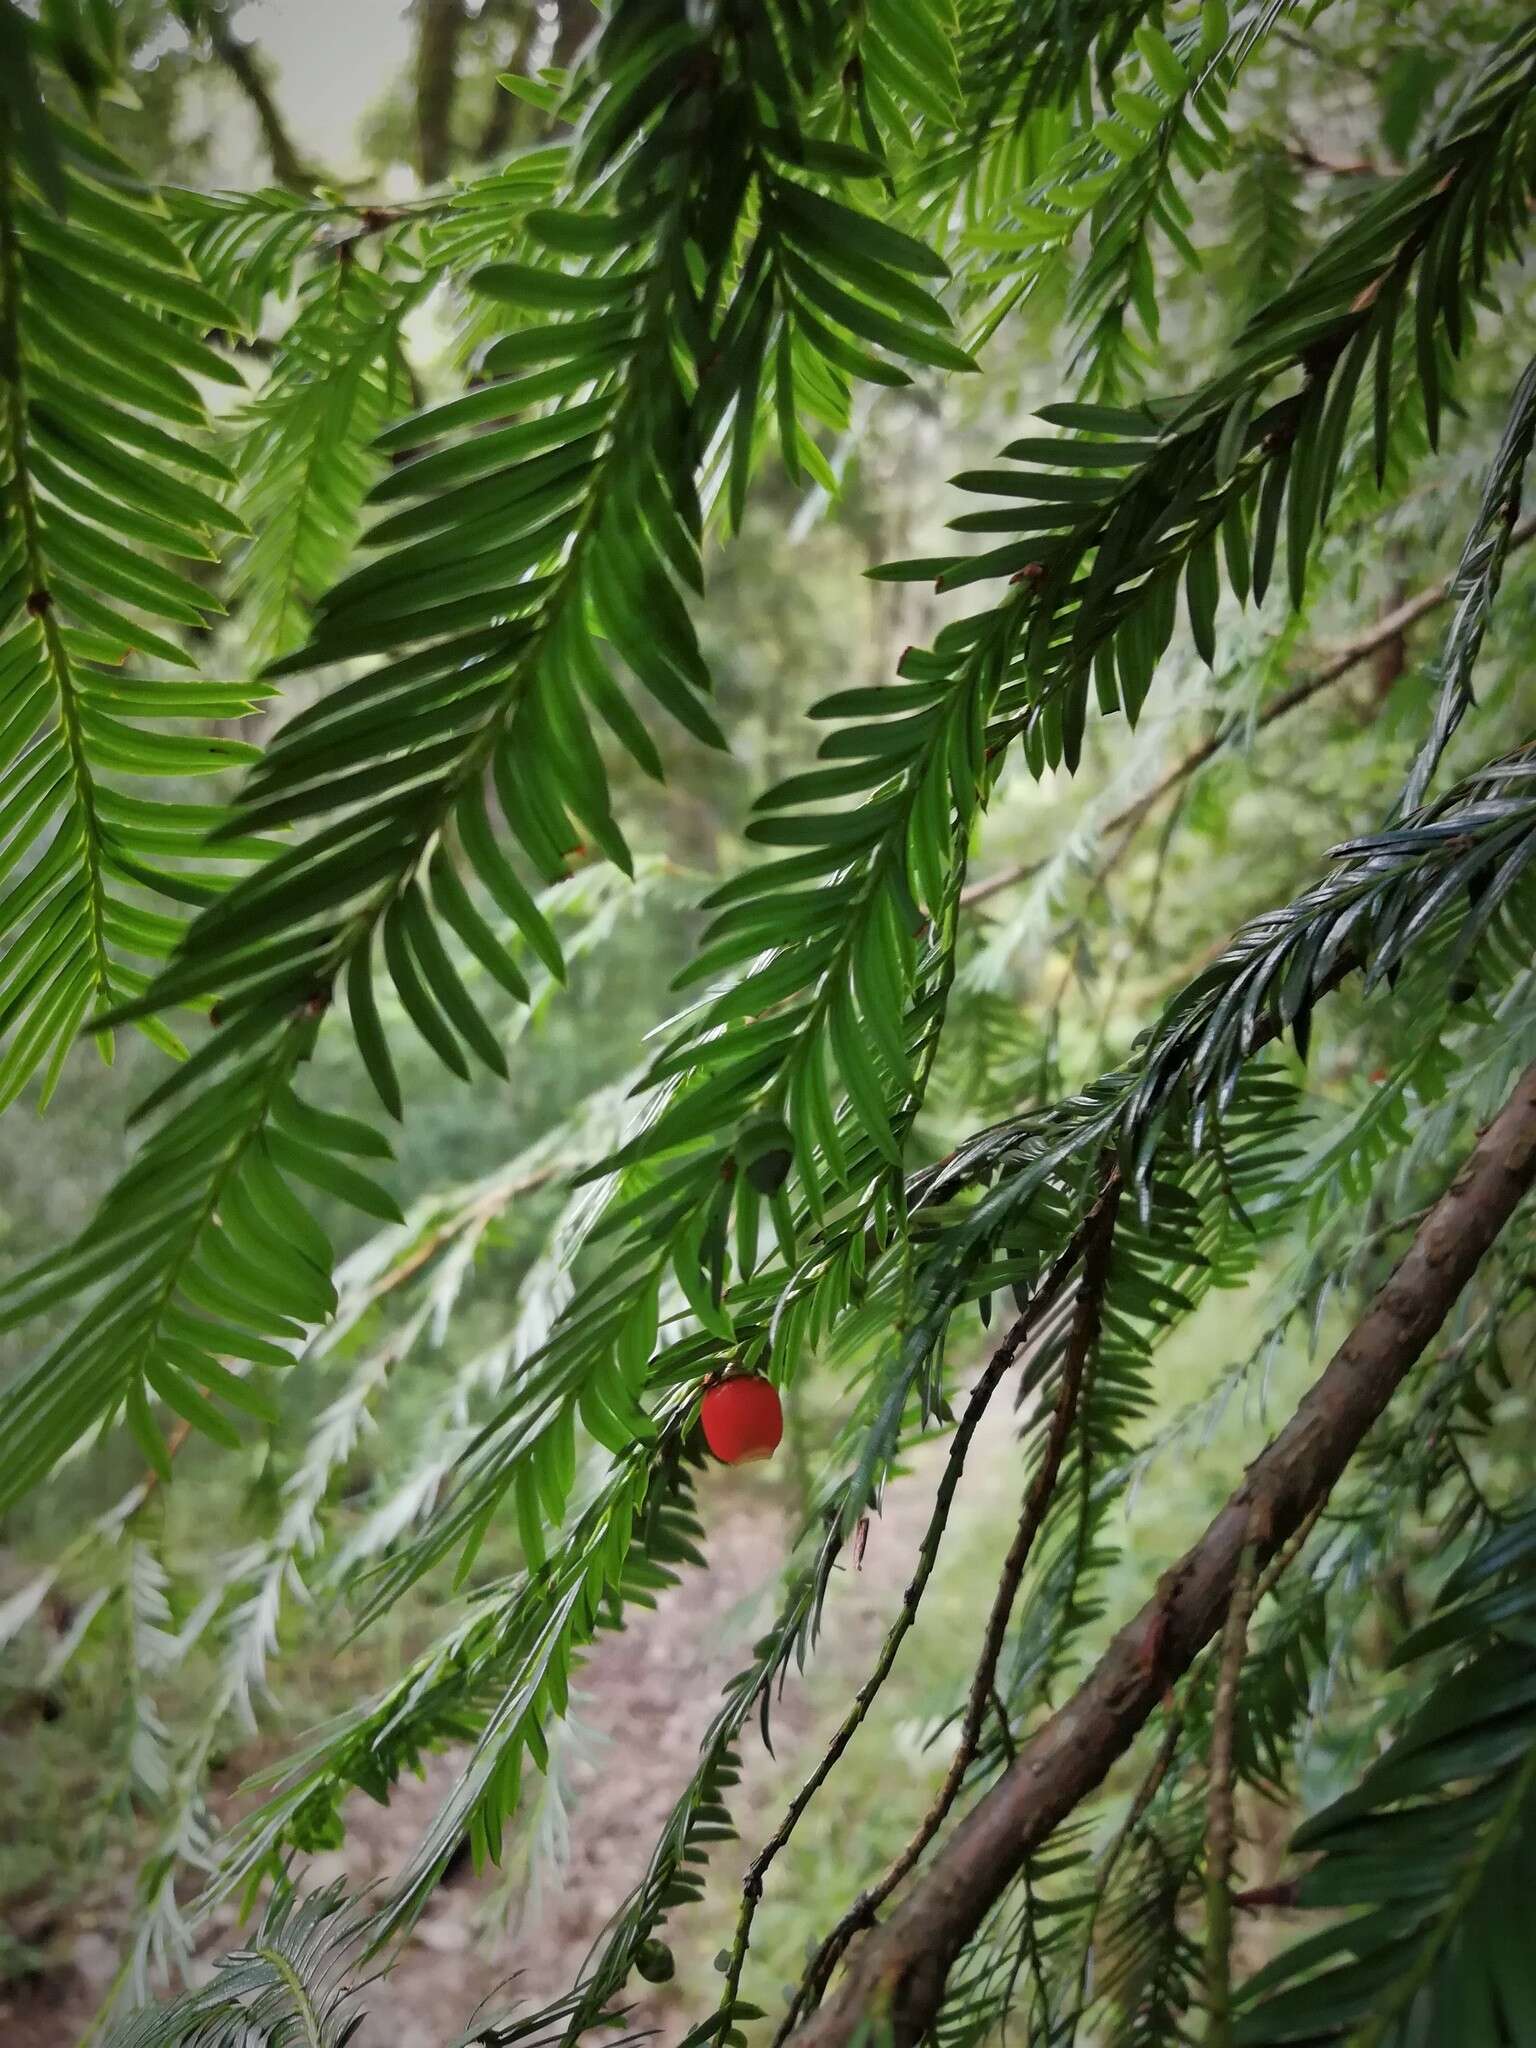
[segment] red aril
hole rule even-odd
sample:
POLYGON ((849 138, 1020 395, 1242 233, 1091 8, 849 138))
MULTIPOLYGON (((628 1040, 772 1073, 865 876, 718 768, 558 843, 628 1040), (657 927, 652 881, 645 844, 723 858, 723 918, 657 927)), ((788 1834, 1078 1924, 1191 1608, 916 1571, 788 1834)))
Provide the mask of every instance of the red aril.
POLYGON ((733 1465, 770 1459, 783 1435, 783 1416, 778 1392, 767 1379, 743 1376, 722 1381, 705 1391, 699 1412, 708 1447, 722 1463, 733 1465))

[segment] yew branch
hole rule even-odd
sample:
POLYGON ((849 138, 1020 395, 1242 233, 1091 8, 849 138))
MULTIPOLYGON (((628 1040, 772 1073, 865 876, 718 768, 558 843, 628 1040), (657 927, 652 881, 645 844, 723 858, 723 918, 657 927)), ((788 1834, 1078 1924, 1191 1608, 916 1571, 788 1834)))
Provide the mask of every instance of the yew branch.
POLYGON ((1445 1193, 1428 1211, 1407 1252, 1283 1429, 1260 1456, 1202 1537, 1163 1577, 1143 1610, 1115 1637, 1078 1691, 1024 1746, 998 1783, 979 1801, 886 1924, 868 1934, 855 1953, 840 1993, 791 2036, 798 2048, 846 2048, 873 2022, 886 2024, 897 2048, 916 2042, 939 2012, 950 1967, 993 1906, 1050 1834, 1100 1783, 1176 1680, 1223 1625, 1248 1543, 1260 1568, 1274 1557, 1323 1502, 1536 1178, 1536 1065, 1532 1063, 1445 1193))
MULTIPOLYGON (((1387 612, 1371 626, 1333 649, 1318 669, 1277 694, 1258 712, 1253 729, 1260 732, 1311 700, 1384 649, 1400 641, 1409 628, 1449 600, 1455 579, 1449 576, 1425 588, 1387 612)), ((1120 836, 1096 873, 1100 881, 1118 861, 1148 815, 1167 796, 1177 790, 1246 729, 1246 719, 1228 720, 1174 763, 1150 789, 1128 803, 1104 822, 1102 833, 1105 840, 1120 836)), ((1037 872, 1038 861, 1018 863, 969 885, 960 896, 961 909, 973 908, 1037 872)), ((1510 536, 1509 552, 1527 545, 1536 535, 1536 516, 1521 521, 1510 536)))

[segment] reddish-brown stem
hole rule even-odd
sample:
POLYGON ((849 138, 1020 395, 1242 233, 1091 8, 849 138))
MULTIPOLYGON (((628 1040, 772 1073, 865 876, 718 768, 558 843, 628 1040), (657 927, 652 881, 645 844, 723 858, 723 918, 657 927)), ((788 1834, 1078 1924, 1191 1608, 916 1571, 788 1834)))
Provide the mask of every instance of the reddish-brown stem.
MULTIPOLYGON (((1026 1490, 1019 1521, 996 1588, 968 1698, 960 1739, 942 1782, 916 1831, 880 1878, 834 1927, 806 1971, 802 1996, 815 2000, 856 1932, 873 1923, 876 1913, 913 1869, 949 1814, 978 1748, 985 1718, 994 1700, 996 1671, 1019 1585, 1049 1509, 1078 1410, 1081 1393, 1100 1334, 1111 1247, 1120 1196, 1120 1182, 1112 1178, 1086 1225, 1082 1269, 1073 1303, 1071 1328, 1041 1458, 1026 1490)), ((1008 1733, 1007 1712, 1001 1711, 1001 1724, 1008 1733)))

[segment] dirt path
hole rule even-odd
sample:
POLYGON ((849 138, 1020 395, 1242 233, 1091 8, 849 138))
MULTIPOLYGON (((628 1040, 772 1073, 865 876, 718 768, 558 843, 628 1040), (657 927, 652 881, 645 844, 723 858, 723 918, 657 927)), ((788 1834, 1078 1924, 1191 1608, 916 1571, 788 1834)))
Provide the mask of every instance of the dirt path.
MULTIPOLYGON (((463 1874, 440 1889, 355 2038, 358 2048, 444 2048, 479 2009, 545 2000, 568 1988, 609 1917, 638 1879, 668 1811, 688 1775, 725 1681, 742 1666, 769 1616, 787 1538, 787 1515, 778 1493, 721 1475, 705 1493, 709 1565, 663 1597, 654 1613, 599 1641, 573 1697, 572 1738, 561 1746, 568 1836, 556 1879, 519 1924, 503 1873, 463 1874)), ((746 1844, 761 1840, 826 1737, 829 1700, 861 1676, 899 1600, 931 1504, 934 1453, 892 1487, 860 1569, 839 1572, 829 1597, 815 1687, 791 1681, 775 1718, 776 1759, 749 1738, 735 1812, 746 1844)), ((388 1808, 354 1799, 345 1849, 312 1860, 312 1877, 362 1886, 386 1878, 405 1861, 452 1781, 460 1758, 451 1753, 434 1759, 422 1780, 404 1780, 388 1808)), ((77 1935, 70 1963, 0 2013, 5 2048, 71 2048, 110 1980, 115 1956, 106 1929, 77 1935)), ((684 1982, 655 1990, 639 1985, 630 2021, 678 2032, 684 1982)), ((734 1844, 717 1859, 718 1882, 725 1897, 748 1851, 734 1844)), ((1010 1441, 1001 1417, 978 1461, 995 1468, 1010 1441)), ((238 1938, 230 1917, 210 1930, 210 1953, 238 1938)), ((983 1469, 967 1512, 985 1513, 988 1483, 983 1469)))

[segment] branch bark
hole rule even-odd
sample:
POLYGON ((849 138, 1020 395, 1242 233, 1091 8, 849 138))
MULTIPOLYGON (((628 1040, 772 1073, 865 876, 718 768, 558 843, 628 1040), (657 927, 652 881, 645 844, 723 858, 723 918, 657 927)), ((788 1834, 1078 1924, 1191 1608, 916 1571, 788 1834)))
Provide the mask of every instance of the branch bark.
MULTIPOLYGON (((524 103, 493 79, 490 100, 474 153, 477 162, 485 162, 501 156, 512 145, 525 109, 524 103)), ((524 22, 504 68, 509 73, 521 74, 525 71, 529 55, 539 30, 538 16, 534 12, 524 22)))
POLYGON ((1235 1795, 1235 1732, 1243 1668, 1256 1593, 1255 1550, 1245 1544, 1232 1591, 1223 1635, 1213 1713, 1208 1773, 1205 1888, 1206 1904, 1206 2048, 1232 2048, 1232 1871, 1237 1842, 1235 1795))
POLYGON ((467 19, 463 0, 420 0, 420 21, 416 61, 416 99, 418 171, 424 184, 436 184, 446 176, 452 159, 452 116, 457 87, 457 62, 459 46, 467 19))
POLYGON ((571 70, 601 24, 602 17, 592 0, 557 0, 559 20, 550 59, 551 66, 561 70, 571 70))
POLYGON ((253 45, 242 40, 233 29, 223 6, 210 2, 197 7, 194 20, 205 32, 211 49, 249 102, 257 121, 277 183, 302 193, 312 191, 316 182, 315 173, 307 166, 289 135, 253 45))
MULTIPOLYGON (((1253 729, 1260 732, 1310 700, 1379 653, 1400 644, 1409 628, 1448 601, 1454 578, 1448 577, 1421 591, 1382 616, 1373 626, 1336 648, 1320 669, 1275 696, 1259 713, 1253 729)), ((1100 880, 1146 817, 1162 799, 1180 787, 1225 748, 1242 723, 1224 725, 1184 755, 1147 791, 1106 819, 1102 832, 1105 839, 1122 830, 1126 838, 1099 872, 1100 880)), ((1018 863, 969 886, 960 897, 961 908, 973 908, 1034 874, 1038 861, 1018 863)), ((1510 553, 1536 538, 1535 515, 1519 523, 1510 538, 1510 553)))
POLYGON ((861 1943, 839 1995, 792 2035, 797 2048, 848 2048, 871 2020, 888 2020, 895 2048, 911 2048, 939 2012, 950 1966, 1028 1859, 1105 1776, 1168 1690, 1223 1625, 1249 1542, 1261 1567, 1321 1505, 1536 1178, 1536 1067, 1532 1063, 1445 1193, 1429 1210, 1404 1257, 1279 1435, 1271 1442, 1199 1541, 1164 1575, 1148 1604, 1113 1640, 1082 1686, 1021 1750, 1015 1762, 970 1813, 891 1919, 861 1943))
MULTIPOLYGON (((530 72, 536 56, 539 69, 551 68, 566 72, 572 70, 601 26, 602 18, 592 0, 554 0, 556 18, 553 37, 548 39, 543 11, 516 0, 503 0, 502 11, 512 18, 523 16, 525 24, 507 69, 519 73, 530 72)), ((520 132, 553 132, 561 122, 531 117, 533 111, 504 89, 496 87, 475 152, 478 161, 501 155, 520 132)))

